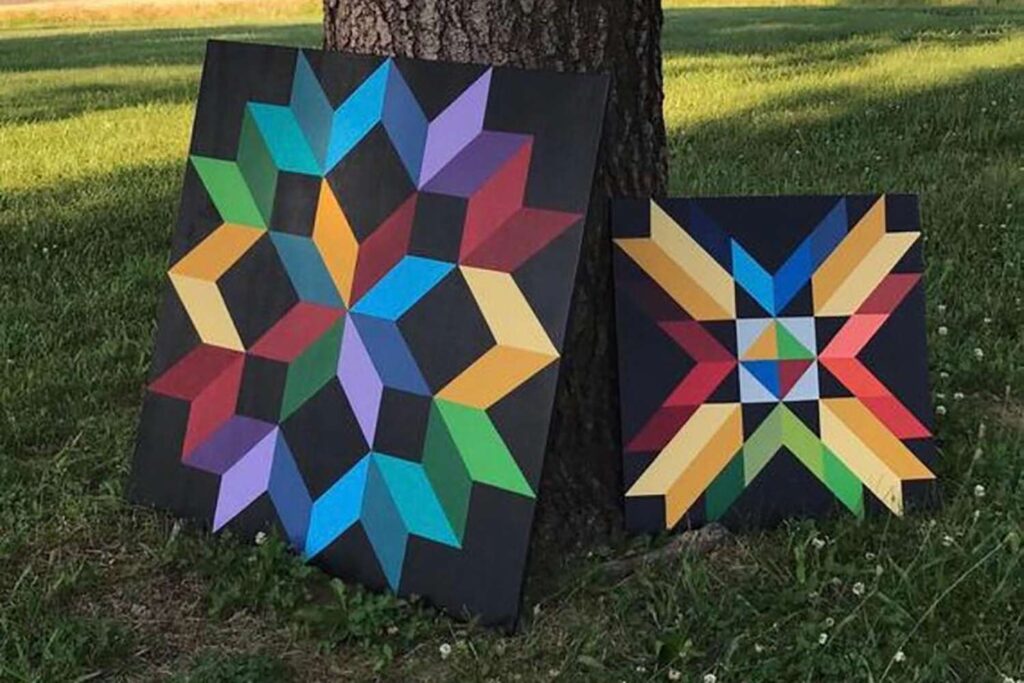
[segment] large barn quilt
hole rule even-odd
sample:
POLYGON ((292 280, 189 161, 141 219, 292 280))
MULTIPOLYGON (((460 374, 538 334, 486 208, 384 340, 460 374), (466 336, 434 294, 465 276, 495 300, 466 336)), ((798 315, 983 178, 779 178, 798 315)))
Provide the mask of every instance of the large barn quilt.
POLYGON ((884 196, 738 198, 617 202, 613 215, 627 523, 635 531, 655 531, 719 520, 741 524, 770 524, 790 515, 823 515, 838 503, 859 517, 874 505, 902 515, 908 501, 926 497, 934 459, 927 374, 920 234, 916 198, 892 194, 884 196))
POLYGON ((132 473, 132 499, 249 535, 273 525, 305 556, 338 576, 404 594, 418 594, 457 613, 478 616, 486 623, 512 624, 516 616, 564 334, 608 86, 605 77, 354 56, 213 41, 208 47, 163 307, 132 473))

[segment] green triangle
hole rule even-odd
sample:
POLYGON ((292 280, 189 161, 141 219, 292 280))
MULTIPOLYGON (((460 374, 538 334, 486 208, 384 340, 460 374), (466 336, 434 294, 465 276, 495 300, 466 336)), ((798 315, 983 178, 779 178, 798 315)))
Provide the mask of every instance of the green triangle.
POLYGON ((252 194, 242 168, 234 161, 223 160, 192 155, 190 159, 200 178, 210 198, 224 222, 263 228, 267 228, 267 223, 261 211, 261 205, 252 194))
POLYGON ((487 413, 483 410, 454 403, 435 399, 435 405, 446 426, 452 442, 462 459, 470 478, 474 481, 532 498, 536 497, 487 413))
POLYGON ((741 449, 723 470, 718 474, 705 491, 705 504, 706 516, 708 520, 717 520, 723 516, 738 498, 746 486, 744 470, 745 470, 743 451, 741 449))
POLYGON ((858 517, 863 518, 864 512, 863 485, 856 475, 847 468, 828 448, 823 446, 824 482, 839 500, 858 517))
POLYGON ((422 465, 426 476, 430 483, 452 528, 461 543, 464 534, 472 485, 472 479, 440 413, 438 406, 434 404, 430 409, 423 449, 422 465))
POLYGON ((780 323, 776 323, 778 354, 779 360, 813 360, 816 356, 811 352, 793 336, 786 326, 780 323))
POLYGON ((285 420, 323 387, 336 374, 338 357, 345 319, 339 319, 327 331, 288 366, 282 398, 280 420, 285 420))

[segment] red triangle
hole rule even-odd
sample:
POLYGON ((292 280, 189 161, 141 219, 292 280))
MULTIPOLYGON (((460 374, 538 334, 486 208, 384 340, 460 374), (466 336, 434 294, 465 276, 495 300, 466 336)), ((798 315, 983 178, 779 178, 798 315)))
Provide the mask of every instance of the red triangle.
POLYGON ((790 390, 805 373, 813 362, 812 360, 778 360, 779 369, 780 397, 784 397, 788 394, 790 390))
POLYGON ((463 253, 460 264, 511 273, 515 271, 526 261, 544 248, 571 226, 580 220, 581 214, 569 213, 524 207, 516 212, 486 237, 478 237, 480 243, 468 253, 463 253))
POLYGON ((685 406, 663 406, 656 411, 648 421, 626 446, 626 452, 657 452, 664 448, 697 410, 697 406, 693 405, 685 406))
POLYGON ((413 193, 359 245, 357 260, 352 286, 351 301, 355 302, 407 254, 416 209, 417 194, 413 193))

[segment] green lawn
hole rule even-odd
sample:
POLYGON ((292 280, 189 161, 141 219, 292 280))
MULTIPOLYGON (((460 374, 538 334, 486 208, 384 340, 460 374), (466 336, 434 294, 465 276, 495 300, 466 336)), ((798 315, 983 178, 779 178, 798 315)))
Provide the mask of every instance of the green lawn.
POLYGON ((776 7, 755 9, 678 8, 665 11, 666 109, 670 131, 673 191, 699 194, 920 191, 926 235, 932 377, 938 405, 944 508, 932 517, 795 523, 770 533, 737 537, 707 558, 686 558, 611 584, 598 573, 606 549, 568 559, 556 593, 531 591, 521 634, 509 637, 473 629, 418 607, 344 586, 292 561, 275 541, 258 547, 176 528, 167 517, 125 506, 122 497, 179 189, 205 37, 219 37, 311 46, 319 44, 320 18, 313 14, 244 24, 236 17, 198 24, 77 27, 13 26, 0 33, 0 681, 171 680, 185 681, 382 680, 667 680, 670 666, 694 682, 713 672, 719 681, 996 681, 1024 677, 1024 576, 1021 550, 1024 486, 1024 224, 1024 15, 1020 9, 776 7))

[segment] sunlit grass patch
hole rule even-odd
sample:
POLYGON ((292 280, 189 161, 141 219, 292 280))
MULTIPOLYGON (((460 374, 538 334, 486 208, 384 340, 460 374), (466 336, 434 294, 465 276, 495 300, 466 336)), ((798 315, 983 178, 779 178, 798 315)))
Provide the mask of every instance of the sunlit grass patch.
POLYGON ((101 25, 116 23, 155 24, 193 24, 227 19, 248 22, 264 22, 301 16, 316 17, 322 10, 321 4, 315 0, 270 0, 255 4, 247 0, 46 0, 39 2, 0 5, 0 27, 101 25))

